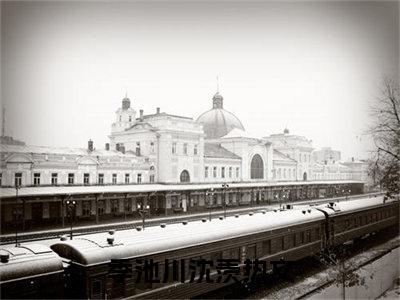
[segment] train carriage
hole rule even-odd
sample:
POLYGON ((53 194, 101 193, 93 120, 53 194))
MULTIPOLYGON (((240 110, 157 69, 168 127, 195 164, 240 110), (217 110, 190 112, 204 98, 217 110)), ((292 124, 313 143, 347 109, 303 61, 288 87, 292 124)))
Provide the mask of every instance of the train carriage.
MULTIPOLYGON (((271 261, 293 261, 317 253, 323 249, 325 240, 324 229, 325 215, 320 211, 309 208, 302 210, 291 210, 272 212, 260 212, 253 214, 217 219, 210 221, 196 221, 183 224, 169 224, 164 227, 150 227, 143 231, 131 230, 120 231, 111 236, 107 233, 80 237, 73 240, 60 242, 53 245, 52 249, 62 257, 71 260, 70 272, 73 279, 82 276, 86 279, 73 283, 80 286, 75 290, 83 294, 74 294, 73 297, 95 298, 95 296, 115 298, 133 296, 156 298, 161 297, 188 298, 225 286, 221 283, 196 283, 186 284, 190 279, 190 261, 202 259, 212 261, 215 266, 218 259, 236 259, 239 265, 243 265, 247 259, 251 260, 258 259, 266 260, 268 270, 272 269, 271 261), (135 265, 137 259, 157 263, 160 269, 166 269, 165 265, 166 259, 170 262, 174 260, 185 264, 178 278, 168 278, 167 283, 149 283, 137 282, 137 270, 132 270, 132 276, 119 281, 111 278, 109 272, 110 262, 122 259, 131 266, 135 265), (182 281, 182 273, 188 276, 182 281)), ((217 275, 215 270, 212 276, 217 275)), ((173 266, 168 266, 169 271, 173 266)), ((242 274, 237 277, 242 279, 242 274)))
POLYGON ((0 280, 1 299, 26 299, 30 298, 45 299, 59 299, 64 298, 64 266, 61 258, 57 255, 48 247, 41 245, 27 245, 23 246, 2 246, 0 249, 0 256, 1 260, 0 265, 0 280))

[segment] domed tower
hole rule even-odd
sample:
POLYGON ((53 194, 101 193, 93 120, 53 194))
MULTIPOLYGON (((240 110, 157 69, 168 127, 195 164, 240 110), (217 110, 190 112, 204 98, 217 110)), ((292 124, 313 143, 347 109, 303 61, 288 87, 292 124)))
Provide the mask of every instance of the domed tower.
POLYGON ((116 112, 116 120, 117 121, 112 124, 111 132, 118 132, 123 131, 128 128, 132 126, 134 124, 135 120, 136 111, 131 108, 130 105, 130 99, 129 99, 126 94, 125 96, 122 100, 122 105, 116 112))
POLYGON ((243 130, 245 129, 239 119, 233 114, 223 109, 223 97, 217 92, 213 97, 213 106, 211 110, 205 112, 198 117, 197 122, 203 125, 203 128, 207 139, 214 139, 219 138, 229 133, 232 129, 237 128, 243 130))

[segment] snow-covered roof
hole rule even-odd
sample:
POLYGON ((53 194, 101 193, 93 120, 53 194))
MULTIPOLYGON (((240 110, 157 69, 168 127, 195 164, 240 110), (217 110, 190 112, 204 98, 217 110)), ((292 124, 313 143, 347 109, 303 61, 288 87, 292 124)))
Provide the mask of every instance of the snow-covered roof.
POLYGON ((241 159, 239 156, 229 151, 218 144, 210 143, 204 143, 204 156, 208 158, 208 157, 213 158, 220 158, 241 159))
MULTIPOLYGON (((115 185, 108 185, 100 186, 96 185, 92 186, 55 186, 21 187, 18 192, 19 197, 34 196, 45 196, 89 194, 116 193, 130 193, 153 192, 179 191, 200 190, 207 190, 211 188, 217 189, 221 187, 221 183, 200 183, 194 184, 137 184, 115 185)), ((296 181, 274 182, 266 181, 248 182, 230 183, 230 188, 249 188, 282 186, 286 186, 290 185, 294 186, 303 185, 323 185, 327 184, 331 185, 340 184, 362 183, 362 181, 350 180, 332 180, 328 181, 296 181)), ((15 197, 17 191, 12 187, 4 187, 0 189, 2 198, 6 198, 15 197)))
POLYGON ((276 161, 280 160, 281 161, 285 161, 293 163, 297 163, 297 161, 290 157, 275 149, 273 151, 273 160, 276 161))
POLYGON ((221 137, 221 139, 238 138, 243 138, 252 139, 263 140, 263 138, 259 136, 253 134, 241 129, 237 128, 233 128, 229 133, 221 137))
MULTIPOLYGON (((374 196, 370 198, 364 198, 355 200, 335 202, 334 205, 334 209, 330 208, 330 204, 323 204, 314 207, 322 209, 329 214, 335 214, 353 212, 372 208, 379 205, 383 205, 383 196, 374 196)), ((386 200, 386 203, 393 202, 393 200, 386 200)))
POLYGON ((310 222, 324 219, 324 214, 317 210, 311 209, 304 214, 301 210, 292 210, 262 213, 260 212, 251 215, 242 215, 237 218, 233 217, 228 217, 222 220, 218 219, 214 219, 210 222, 195 221, 186 223, 188 225, 178 224, 168 224, 165 228, 157 227, 149 227, 142 231, 130 230, 116 231, 114 235, 114 245, 110 246, 107 242, 108 233, 102 233, 80 236, 73 239, 53 244, 51 248, 62 257, 69 258, 73 258, 77 262, 84 265, 88 265, 107 262, 112 259, 140 257, 190 247, 194 247, 200 245, 264 232, 283 227, 291 226, 296 224, 310 222))
POLYGON ((57 255, 47 246, 32 244, 15 247, 10 245, 0 247, 0 251, 2 255, 9 255, 9 259, 8 262, 0 262, 0 277, 2 282, 4 282, 23 277, 38 276, 40 275, 58 271, 63 273, 63 268, 62 259, 57 255))

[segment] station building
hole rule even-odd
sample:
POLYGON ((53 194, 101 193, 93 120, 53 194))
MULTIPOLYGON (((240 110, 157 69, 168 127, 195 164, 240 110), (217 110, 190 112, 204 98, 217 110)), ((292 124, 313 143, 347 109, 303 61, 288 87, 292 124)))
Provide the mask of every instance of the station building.
POLYGON ((335 195, 334 190, 343 190, 355 183, 354 194, 361 191, 358 171, 350 172, 351 166, 340 165, 324 166, 314 162, 312 141, 301 136, 290 134, 287 128, 283 133, 260 137, 250 134, 234 114, 225 109, 223 96, 216 92, 212 99, 211 108, 195 119, 165 112, 158 108, 152 113, 146 115, 142 109, 138 114, 131 106, 131 101, 126 95, 115 114, 115 120, 112 124, 108 143, 100 147, 89 140, 87 147, 75 149, 31 146, 5 139, 1 146, 1 165, 0 182, 2 189, 1 215, 3 228, 7 228, 20 217, 28 228, 44 224, 63 224, 68 212, 66 202, 72 199, 77 203, 72 214, 80 221, 94 221, 98 223, 104 220, 120 218, 127 219, 138 216, 138 205, 150 205, 151 214, 166 214, 199 211, 209 208, 258 204, 265 202, 314 198, 335 195))

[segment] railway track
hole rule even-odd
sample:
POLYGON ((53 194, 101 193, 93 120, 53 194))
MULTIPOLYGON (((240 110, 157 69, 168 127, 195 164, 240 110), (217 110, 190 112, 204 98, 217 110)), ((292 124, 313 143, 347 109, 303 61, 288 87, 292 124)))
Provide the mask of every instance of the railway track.
MULTIPOLYGON (((383 193, 372 193, 370 194, 364 194, 345 197, 300 201, 279 203, 275 202, 268 205, 260 205, 248 207, 234 208, 228 208, 226 212, 226 216, 232 216, 236 214, 245 214, 264 210, 269 211, 277 209, 281 206, 288 204, 297 205, 315 205, 325 203, 332 201, 341 201, 359 199, 364 197, 366 198, 380 195, 383 193)), ((157 226, 163 223, 169 224, 178 223, 185 221, 191 221, 200 220, 206 218, 208 221, 211 213, 211 219, 215 219, 224 214, 224 209, 220 209, 209 212, 205 212, 193 214, 184 214, 175 216, 150 218, 145 220, 145 227, 157 226)), ((92 233, 97 233, 112 230, 120 230, 133 229, 138 226, 142 226, 142 220, 138 219, 131 221, 127 221, 115 223, 100 224, 76 227, 72 229, 73 236, 77 236, 92 233)), ((44 240, 58 238, 64 235, 70 234, 71 229, 65 226, 64 228, 29 232, 18 232, 18 242, 27 242, 44 240)), ((15 234, 5 234, 0 236, 0 244, 8 244, 15 243, 15 234)))

